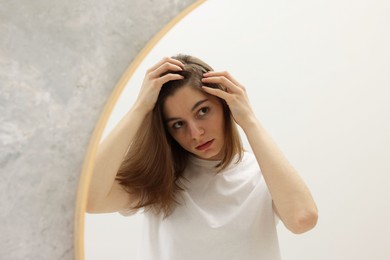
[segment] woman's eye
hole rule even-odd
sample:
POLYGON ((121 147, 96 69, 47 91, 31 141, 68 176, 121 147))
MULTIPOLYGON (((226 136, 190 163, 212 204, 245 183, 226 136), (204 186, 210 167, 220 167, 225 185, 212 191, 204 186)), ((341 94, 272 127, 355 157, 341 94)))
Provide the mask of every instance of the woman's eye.
POLYGON ((179 121, 177 122, 175 122, 172 126, 172 128, 177 129, 178 129, 183 126, 183 122, 179 121))
POLYGON ((203 116, 208 113, 209 109, 208 107, 204 107, 200 109, 198 113, 198 115, 203 116))

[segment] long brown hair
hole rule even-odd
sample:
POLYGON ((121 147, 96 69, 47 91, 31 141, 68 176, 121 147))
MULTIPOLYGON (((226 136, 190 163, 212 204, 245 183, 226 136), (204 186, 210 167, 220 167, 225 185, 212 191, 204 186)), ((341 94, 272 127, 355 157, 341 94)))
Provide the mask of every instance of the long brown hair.
MULTIPOLYGON (((182 175, 187 164, 190 153, 180 146, 171 136, 167 130, 164 122, 163 107, 165 101, 167 97, 172 95, 181 87, 189 85, 202 91, 201 86, 203 85, 224 90, 223 86, 216 84, 204 84, 201 80, 205 72, 214 70, 209 65, 197 58, 187 55, 178 55, 171 58, 179 60, 185 65, 184 70, 179 72, 170 71, 166 73, 179 73, 185 77, 180 80, 170 81, 164 84, 161 89, 154 109, 145 118, 142 124, 137 132, 119 169, 116 178, 129 194, 139 202, 132 209, 138 209, 144 207, 147 209, 153 209, 158 213, 163 211, 166 218, 172 212, 174 207, 178 202, 176 198, 177 192, 183 190, 182 175)), ((223 108, 224 120, 225 124, 224 157, 221 162, 217 165, 217 170, 221 171, 230 164, 236 155, 238 155, 236 163, 241 160, 243 151, 241 140, 237 128, 227 104, 224 100, 219 98, 223 108)))

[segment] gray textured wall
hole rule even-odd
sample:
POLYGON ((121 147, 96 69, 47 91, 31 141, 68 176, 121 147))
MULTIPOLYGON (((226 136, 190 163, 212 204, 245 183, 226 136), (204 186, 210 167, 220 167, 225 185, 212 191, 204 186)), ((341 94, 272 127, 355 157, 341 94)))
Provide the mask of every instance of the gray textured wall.
POLYGON ((73 259, 73 227, 74 211, 78 181, 89 138, 107 98, 122 74, 147 41, 176 15, 196 0, 165 0, 161 1, 129 0, 78 1, 40 0, 1 0, 0 7, 0 192, 0 259, 73 259))

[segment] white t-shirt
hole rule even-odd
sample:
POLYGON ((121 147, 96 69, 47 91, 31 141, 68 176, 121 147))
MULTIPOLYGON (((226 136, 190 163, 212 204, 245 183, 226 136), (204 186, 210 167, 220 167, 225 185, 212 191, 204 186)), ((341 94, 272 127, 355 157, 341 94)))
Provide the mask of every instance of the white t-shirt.
POLYGON ((177 199, 181 204, 176 207, 173 213, 164 220, 162 215, 157 215, 149 211, 145 211, 145 231, 140 250, 140 260, 231 260, 252 260, 259 259, 272 260, 281 259, 280 254, 277 235, 275 214, 273 210, 271 197, 256 160, 253 154, 244 151, 243 160, 237 164, 233 162, 221 172, 217 174, 214 166, 218 162, 203 160, 192 156, 184 174, 188 181, 182 180, 186 188, 177 199))

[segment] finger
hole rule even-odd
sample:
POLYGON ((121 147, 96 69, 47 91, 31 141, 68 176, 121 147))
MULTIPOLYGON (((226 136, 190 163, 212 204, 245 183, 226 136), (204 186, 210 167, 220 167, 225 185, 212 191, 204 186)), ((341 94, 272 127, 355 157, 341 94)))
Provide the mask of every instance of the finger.
POLYGON ((230 94, 222 90, 209 87, 205 86, 202 86, 202 89, 206 92, 212 95, 216 96, 225 100, 226 101, 228 101, 230 97, 230 94))
POLYGON ((211 76, 213 77, 202 78, 202 82, 207 83, 221 84, 222 85, 227 88, 228 91, 233 92, 235 92, 240 89, 234 83, 224 76, 211 76))
POLYGON ((148 75, 152 78, 157 78, 161 76, 164 73, 168 71, 182 71, 183 69, 179 66, 178 65, 166 62, 161 65, 155 70, 153 71, 148 75))
POLYGON ((170 57, 164 57, 163 59, 159 61, 159 62, 149 69, 150 70, 152 71, 155 70, 163 64, 167 62, 169 62, 175 64, 180 67, 184 68, 184 64, 180 61, 176 59, 174 59, 170 57))
POLYGON ((167 82, 175 80, 185 79, 183 78, 185 77, 179 74, 178 74, 169 73, 157 79, 158 84, 160 87, 167 82))
POLYGON ((202 76, 206 77, 219 76, 224 76, 229 79, 232 83, 241 88, 244 88, 229 72, 225 71, 219 72, 215 71, 209 71, 202 76))
POLYGON ((149 72, 150 72, 155 70, 165 63, 167 62, 175 64, 180 67, 183 68, 184 68, 184 64, 178 60, 177 60, 169 57, 165 57, 153 66, 146 71, 149 72))

